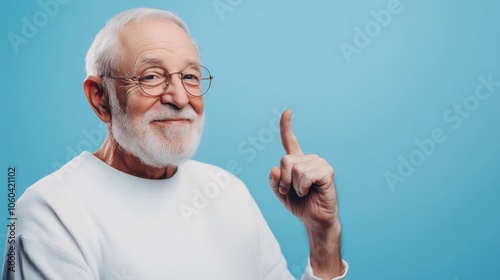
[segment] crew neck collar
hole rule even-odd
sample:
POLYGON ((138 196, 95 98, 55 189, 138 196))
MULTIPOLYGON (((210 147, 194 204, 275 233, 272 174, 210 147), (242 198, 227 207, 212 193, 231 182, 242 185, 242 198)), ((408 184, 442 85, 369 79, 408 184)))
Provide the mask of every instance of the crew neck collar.
POLYGON ((135 176, 116 169, 107 164, 88 151, 83 151, 78 157, 72 160, 80 158, 81 164, 90 169, 95 176, 107 184, 117 186, 118 189, 132 193, 150 194, 155 195, 168 194, 175 191, 179 188, 179 184, 186 175, 185 172, 185 168, 188 161, 179 165, 175 174, 171 177, 167 179, 148 179, 135 176))

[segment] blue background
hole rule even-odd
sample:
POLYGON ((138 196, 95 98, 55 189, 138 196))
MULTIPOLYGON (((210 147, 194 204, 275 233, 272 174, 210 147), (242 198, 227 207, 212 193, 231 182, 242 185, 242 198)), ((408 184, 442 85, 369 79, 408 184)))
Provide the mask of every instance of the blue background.
MULTIPOLYGON (((173 10, 185 20, 200 45, 203 62, 215 75, 213 87, 206 97, 206 129, 196 159, 225 167, 231 162, 239 165, 238 173, 254 196, 281 245, 291 271, 297 277, 302 273, 308 253, 307 236, 301 224, 280 205, 268 186, 267 174, 284 153, 277 133, 269 134, 275 110, 294 109, 294 129, 304 152, 320 154, 334 166, 340 203, 340 215, 343 225, 343 253, 350 266, 349 279, 500 279, 500 202, 500 132, 500 87, 493 87, 489 97, 479 100, 473 96, 480 77, 500 81, 500 41, 499 2, 491 0, 475 1, 400 0, 400 13, 393 14, 385 26, 375 24, 371 11, 386 9, 391 0, 333 1, 250 1, 232 0, 210 1, 87 1, 69 0, 44 20, 42 6, 36 1, 3 1, 0 10, 2 110, 1 180, 0 199, 0 219, 6 222, 7 166, 17 166, 17 194, 84 149, 96 150, 100 142, 85 135, 97 131, 100 125, 87 103, 82 90, 85 54, 94 36, 109 17, 125 9, 142 6, 173 10), (23 18, 41 25, 25 42, 15 46, 9 41, 9 32, 22 36, 23 18), (367 28, 371 36, 352 55, 345 55, 340 46, 344 43, 355 47, 356 28, 367 28), (434 129, 442 129, 446 140, 428 147, 427 155, 415 142, 430 138, 434 129), (399 173, 400 159, 412 160, 413 172, 399 173), (454 111, 455 104, 465 103, 468 110, 462 115, 454 111), (400 177, 401 181, 391 184, 386 179, 387 171, 400 177), (249 137, 257 137, 260 150, 249 144, 249 137)), ((6 226, 0 228, 0 246, 4 247, 6 226)))

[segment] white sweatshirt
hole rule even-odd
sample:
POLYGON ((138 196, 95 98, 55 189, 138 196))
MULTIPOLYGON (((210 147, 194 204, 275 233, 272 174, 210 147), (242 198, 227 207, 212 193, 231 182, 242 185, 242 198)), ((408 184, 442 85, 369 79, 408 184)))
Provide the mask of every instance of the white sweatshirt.
MULTIPOLYGON (((6 254, 14 249, 14 262, 4 262, 3 279, 56 280, 104 279, 108 280, 225 279, 251 280, 262 279, 271 280, 294 279, 288 270, 279 245, 246 187, 239 179, 218 167, 191 160, 179 166, 173 178, 162 180, 151 180, 132 176, 114 169, 88 152, 84 152, 59 170, 42 179, 27 189, 17 202, 15 216, 15 244, 6 243, 6 254)), ((309 263, 302 279, 315 279, 309 263)), ((5 258, 12 260, 12 254, 5 258)), ((335 279, 345 279, 345 275, 335 279)))

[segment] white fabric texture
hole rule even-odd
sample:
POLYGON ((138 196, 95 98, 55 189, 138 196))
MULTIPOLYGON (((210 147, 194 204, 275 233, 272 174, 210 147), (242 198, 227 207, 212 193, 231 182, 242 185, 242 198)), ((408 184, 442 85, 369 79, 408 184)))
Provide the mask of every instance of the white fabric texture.
MULTIPOLYGON (((52 280, 83 279, 129 280, 180 279, 197 279, 282 280, 294 279, 288 270, 279 245, 246 187, 238 178, 218 167, 191 160, 179 166, 177 172, 172 178, 164 180, 148 180, 129 175, 112 168, 88 152, 84 152, 59 170, 42 179, 27 189, 18 201, 16 208, 16 263, 15 272, 10 272, 4 264, 3 279, 48 279, 52 280)), ((308 262, 302 279, 316 279, 308 262)), ((344 262, 346 269, 344 275, 335 279, 345 279, 348 265, 344 262)))

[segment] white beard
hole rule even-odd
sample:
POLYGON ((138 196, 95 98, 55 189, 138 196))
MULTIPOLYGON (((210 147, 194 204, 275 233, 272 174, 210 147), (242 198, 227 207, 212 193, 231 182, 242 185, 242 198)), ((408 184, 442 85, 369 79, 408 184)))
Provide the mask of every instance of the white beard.
POLYGON ((165 167, 169 165, 176 166, 192 158, 198 148, 201 138, 204 122, 204 113, 200 119, 197 114, 191 106, 187 106, 182 109, 174 109, 173 107, 166 105, 159 110, 148 110, 140 119, 133 118, 122 109, 119 104, 115 94, 112 91, 109 95, 110 106, 112 111, 111 128, 111 132, 115 140, 122 149, 124 151, 140 159, 142 163, 148 166, 159 168, 165 167), (154 120, 161 120, 169 118, 183 118, 191 120, 188 124, 180 126, 162 126, 158 125, 159 129, 153 129, 151 122, 154 120))

